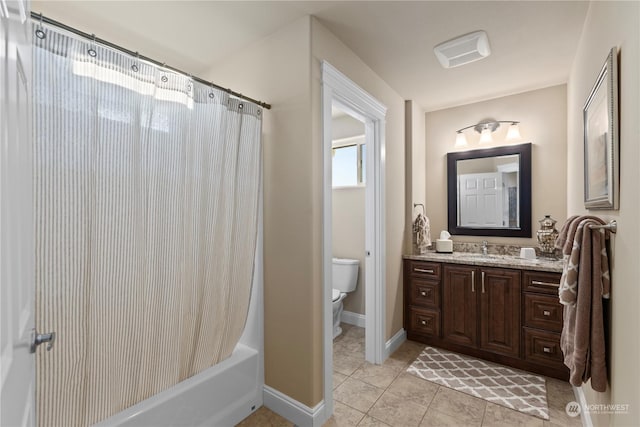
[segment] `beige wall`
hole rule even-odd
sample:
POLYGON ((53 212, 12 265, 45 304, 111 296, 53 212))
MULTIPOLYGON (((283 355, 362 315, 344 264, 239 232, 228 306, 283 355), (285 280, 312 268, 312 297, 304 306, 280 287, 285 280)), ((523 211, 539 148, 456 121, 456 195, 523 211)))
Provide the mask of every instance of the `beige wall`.
MULTIPOLYGON (((489 118, 497 120, 519 120, 522 140, 516 142, 532 142, 532 238, 453 236, 454 241, 477 241, 484 240, 536 246, 535 232, 539 229, 538 221, 548 213, 561 224, 566 218, 566 179, 567 139, 566 85, 560 85, 519 94, 432 112, 426 113, 426 148, 427 152, 426 171, 427 213, 431 221, 432 238, 438 236, 441 230, 447 229, 447 192, 446 179, 447 175, 446 156, 448 152, 461 150, 454 148, 456 130, 489 118)), ((507 126, 503 124, 494 134, 494 142, 486 147, 502 145, 506 134, 507 126)), ((479 136, 471 128, 466 133, 469 144, 466 149, 477 149, 479 136)))
POLYGON ((203 76, 272 103, 273 109, 265 114, 264 150, 265 226, 265 383, 311 408, 322 400, 323 386, 322 367, 322 212, 321 75, 320 62, 326 59, 387 106, 386 192, 387 197, 386 224, 387 339, 402 328, 401 258, 403 243, 404 215, 404 104, 401 98, 343 44, 313 18, 306 17, 236 54, 203 76))
POLYGON ((610 49, 616 45, 620 52, 619 84, 620 100, 620 211, 590 211, 597 216, 618 221, 619 231, 611 239, 612 259, 612 287, 610 305, 611 318, 609 323, 610 341, 609 357, 610 387, 606 393, 595 393, 588 384, 582 387, 589 403, 629 404, 630 413, 623 415, 591 414, 595 426, 613 425, 620 426, 638 425, 640 418, 640 371, 639 362, 640 348, 638 330, 640 323, 640 264, 637 259, 640 248, 640 189, 640 81, 640 2, 591 2, 583 32, 569 78, 568 91, 568 194, 567 211, 569 215, 586 213, 583 201, 583 129, 582 108, 610 49))
MULTIPOLYGON (((374 97, 387 106, 386 127, 385 187, 386 265, 386 334, 387 340, 402 328, 402 282, 401 257, 403 252, 405 224, 405 199, 404 100, 379 77, 345 45, 331 33, 316 19, 312 18, 311 50, 312 54, 312 92, 313 126, 312 137, 319 150, 321 146, 322 120, 321 113, 321 61, 326 60, 374 97)), ((318 150, 318 165, 322 164, 318 150)), ((318 324, 318 334, 322 330, 318 324)))
POLYGON ((321 244, 320 166, 316 147, 311 144, 311 102, 309 88, 310 64, 310 20, 307 16, 237 53, 202 76, 222 85, 271 103, 273 108, 264 114, 263 142, 264 148, 264 218, 265 380, 266 384, 311 407, 322 399, 322 344, 320 339, 322 327, 322 306, 321 299, 322 279, 320 266, 321 244))
POLYGON ((420 207, 414 207, 414 204, 418 203, 426 206, 426 151, 425 128, 425 112, 418 104, 413 101, 409 100, 405 102, 405 155, 406 173, 405 204, 405 219, 407 226, 405 230, 405 253, 412 253, 413 249, 412 244, 412 223, 418 213, 422 211, 420 207))
POLYGON ((360 261, 360 265, 356 290, 348 295, 344 301, 344 310, 365 315, 364 257, 365 249, 365 187, 351 187, 348 188, 333 189, 332 208, 333 212, 332 225, 333 257, 356 259, 360 261))
POLYGON ((333 140, 358 136, 362 135, 363 137, 365 132, 364 127, 364 123, 347 114, 348 115, 341 115, 332 119, 332 138, 333 140))
MULTIPOLYGON (((360 261, 360 265, 356 290, 348 294, 344 301, 344 310, 365 315, 365 286, 364 282, 365 250, 365 187, 350 187, 348 188, 340 188, 332 190, 332 251, 334 257, 356 259, 360 261)), ((363 135, 365 131, 363 123, 352 117, 347 115, 333 118, 332 123, 332 139, 336 139, 353 137, 363 135)))

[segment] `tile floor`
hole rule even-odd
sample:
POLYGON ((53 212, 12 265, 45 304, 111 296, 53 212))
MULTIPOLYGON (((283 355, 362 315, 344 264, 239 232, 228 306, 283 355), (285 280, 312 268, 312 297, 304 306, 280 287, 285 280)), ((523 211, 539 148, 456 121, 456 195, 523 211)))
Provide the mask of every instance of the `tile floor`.
MULTIPOLYGON (((565 414, 565 405, 574 398, 570 384, 547 377, 547 389, 550 420, 546 421, 508 409, 416 377, 405 372, 407 368, 424 348, 423 344, 407 341, 382 365, 373 365, 364 361, 364 328, 343 324, 343 334, 334 340, 334 414, 323 427, 386 426, 408 427, 447 426, 509 426, 544 427, 581 426, 580 417, 572 418, 565 414)), ((263 407, 240 423, 239 427, 263 426, 288 427, 294 425, 285 419, 263 407)))

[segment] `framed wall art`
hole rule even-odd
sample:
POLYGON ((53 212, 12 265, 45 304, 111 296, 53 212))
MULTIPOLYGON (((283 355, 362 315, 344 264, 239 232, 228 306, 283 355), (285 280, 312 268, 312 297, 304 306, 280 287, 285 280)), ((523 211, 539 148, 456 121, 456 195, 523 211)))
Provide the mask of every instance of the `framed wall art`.
POLYGON ((619 153, 618 86, 618 61, 617 48, 613 47, 610 51, 604 64, 588 97, 583 110, 584 124, 584 201, 586 209, 618 209, 619 203, 619 153))

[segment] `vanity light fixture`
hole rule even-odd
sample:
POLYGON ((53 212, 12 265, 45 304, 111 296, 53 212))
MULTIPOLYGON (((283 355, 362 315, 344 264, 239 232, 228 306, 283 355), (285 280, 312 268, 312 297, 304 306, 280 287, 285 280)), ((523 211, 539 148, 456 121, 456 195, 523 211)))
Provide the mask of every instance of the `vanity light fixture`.
POLYGON ((509 141, 517 140, 521 139, 521 136, 519 127, 518 122, 514 122, 509 126, 506 137, 506 140, 509 141))
POLYGON ((500 123, 510 123, 510 125, 506 136, 506 140, 509 141, 517 140, 521 138, 519 128, 519 121, 500 121, 489 119, 480 122, 474 125, 467 126, 456 131, 456 140, 455 147, 464 147, 468 145, 466 137, 462 131, 472 128, 481 135, 480 137, 479 144, 485 144, 493 142, 492 134, 500 125, 500 123))

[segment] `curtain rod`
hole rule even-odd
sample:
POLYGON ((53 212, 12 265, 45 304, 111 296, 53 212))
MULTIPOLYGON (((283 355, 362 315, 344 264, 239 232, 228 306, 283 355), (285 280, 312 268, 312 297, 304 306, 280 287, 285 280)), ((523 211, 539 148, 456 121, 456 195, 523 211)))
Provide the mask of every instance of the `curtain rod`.
POLYGON ((208 86, 212 86, 229 94, 258 105, 266 109, 271 109, 271 105, 267 103, 257 100, 234 91, 228 88, 225 88, 181 70, 152 59, 110 42, 99 38, 92 34, 87 33, 42 15, 42 13, 31 12, 31 18, 36 21, 41 23, 45 23, 62 29, 105 46, 125 53, 133 57, 135 57, 163 68, 189 77, 195 81, 208 86))

